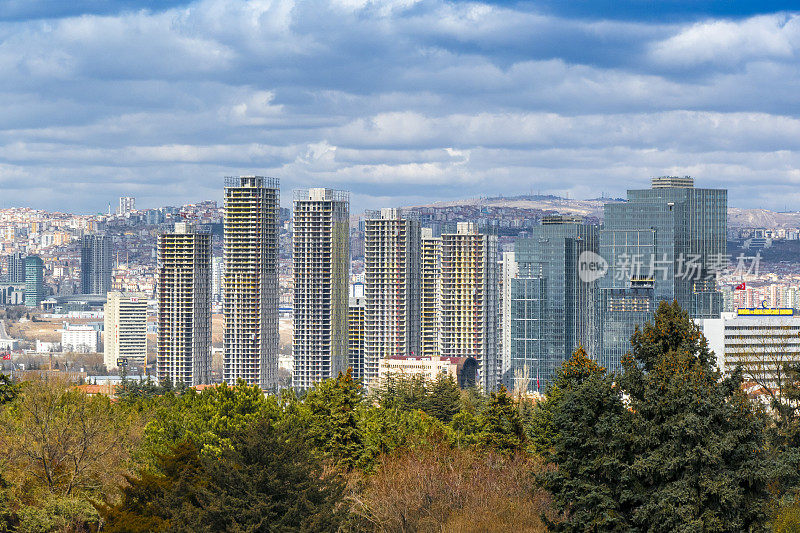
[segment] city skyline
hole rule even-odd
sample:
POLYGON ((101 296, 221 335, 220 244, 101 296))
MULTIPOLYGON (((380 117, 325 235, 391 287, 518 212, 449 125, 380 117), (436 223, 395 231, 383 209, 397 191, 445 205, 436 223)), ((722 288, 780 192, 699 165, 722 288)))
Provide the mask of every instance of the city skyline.
POLYGON ((0 116, 0 207, 19 205, 86 213, 116 208, 119 197, 136 197, 139 209, 222 197, 217 185, 219 175, 270 175, 282 180, 286 190, 323 186, 352 191, 351 210, 419 204, 432 197, 444 200, 535 191, 574 198, 623 197, 630 183, 644 176, 693 174, 713 188, 729 187, 731 206, 783 209, 796 202, 798 116, 794 97, 800 74, 794 60, 800 47, 800 17, 789 3, 713 2, 699 6, 681 2, 643 8, 638 2, 573 6, 547 1, 525 3, 385 2, 254 2, 209 0, 152 4, 132 0, 123 2, 76 2, 67 7, 35 2, 0 2, 3 78, 0 84, 8 105, 0 116))

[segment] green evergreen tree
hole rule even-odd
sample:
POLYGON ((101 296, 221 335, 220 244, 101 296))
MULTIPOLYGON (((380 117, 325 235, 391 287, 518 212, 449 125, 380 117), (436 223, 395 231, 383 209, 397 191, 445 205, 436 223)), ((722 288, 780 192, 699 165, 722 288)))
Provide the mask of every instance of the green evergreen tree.
POLYGON ((13 401, 18 396, 19 386, 13 383, 7 375, 0 373, 0 406, 13 401))
POLYGON ((606 374, 604 369, 588 356, 583 347, 579 347, 566 362, 561 365, 553 382, 548 384, 544 400, 537 403, 534 407, 530 417, 527 421, 526 430, 531 451, 540 455, 545 455, 551 448, 557 431, 553 421, 553 416, 566 392, 582 383, 593 376, 606 374))
POLYGON ((158 457, 156 473, 145 469, 123 488, 121 501, 98 506, 105 522, 105 531, 117 533, 165 532, 270 531, 336 531, 347 517, 342 501, 344 487, 339 478, 326 475, 313 456, 300 428, 276 425, 265 419, 234 435, 230 446, 218 456, 203 454, 189 440, 177 445, 168 453, 158 457))
POLYGON ((676 304, 661 303, 652 320, 632 336, 632 351, 624 360, 624 374, 616 377, 590 372, 590 377, 561 390, 563 395, 552 407, 553 444, 551 457, 559 470, 544 476, 545 485, 552 491, 558 509, 565 514, 565 521, 556 527, 565 531, 607 530, 666 531, 752 531, 764 528, 766 493, 764 419, 761 412, 743 395, 739 374, 723 380, 713 363, 714 358, 693 320, 676 304))
POLYGON ((649 527, 661 531, 695 530, 712 531, 748 531, 764 522, 766 497, 766 462, 765 419, 741 390, 741 376, 736 374, 724 380, 714 365, 714 357, 698 327, 678 304, 661 302, 653 320, 632 336, 632 352, 624 361, 624 373, 620 380, 623 391, 628 394, 632 416, 633 462, 630 466, 631 487, 638 500, 631 521, 640 528, 649 527))
POLYGON ((553 494, 556 510, 564 517, 562 522, 548 524, 553 531, 628 531, 632 529, 630 519, 631 510, 630 489, 626 476, 632 458, 629 441, 630 417, 621 400, 619 390, 614 387, 612 378, 604 373, 592 373, 566 386, 558 387, 559 394, 548 421, 550 430, 555 432, 546 455, 558 468, 540 476, 540 482, 553 494))
POLYGON ((309 435, 319 454, 346 469, 354 468, 363 451, 364 441, 357 410, 361 407, 363 397, 360 384, 353 379, 352 370, 348 369, 346 373, 340 373, 336 379, 327 380, 318 384, 308 392, 304 404, 308 411, 309 435))
POLYGON ((502 385, 499 390, 491 393, 488 407, 482 418, 481 432, 478 439, 481 445, 487 449, 503 453, 514 453, 522 451, 526 442, 526 436, 521 417, 512 397, 502 385))
POLYGON ((461 391, 452 376, 448 375, 439 375, 431 385, 427 398, 425 411, 430 415, 445 423, 450 423, 455 415, 460 411, 461 403, 461 391))

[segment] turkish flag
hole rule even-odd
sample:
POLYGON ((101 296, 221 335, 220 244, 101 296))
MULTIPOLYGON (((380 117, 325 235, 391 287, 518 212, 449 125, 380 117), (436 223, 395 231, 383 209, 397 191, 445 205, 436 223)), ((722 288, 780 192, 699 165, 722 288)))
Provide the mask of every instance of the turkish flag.
POLYGON ((9 353, 4 353, 2 359, 5 360, 11 360, 11 354, 9 353))
POLYGON ((742 282, 742 283, 736 286, 735 289, 736 290, 746 290, 746 282, 742 282))

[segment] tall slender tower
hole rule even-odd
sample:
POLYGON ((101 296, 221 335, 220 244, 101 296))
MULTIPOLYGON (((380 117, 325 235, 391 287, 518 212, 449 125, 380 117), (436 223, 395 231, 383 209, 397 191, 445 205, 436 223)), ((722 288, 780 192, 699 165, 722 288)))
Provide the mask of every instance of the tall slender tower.
POLYGON ((38 256, 35 255, 24 258, 25 280, 25 305, 28 307, 38 307, 45 296, 44 291, 44 265, 42 259, 38 256))
POLYGON ((346 370, 348 358, 349 196, 346 192, 322 188, 295 191, 293 221, 294 322, 293 355, 294 359, 293 384, 297 389, 307 389, 319 381, 331 378, 346 370))
POLYGON ((112 242, 110 236, 95 234, 83 235, 81 246, 81 294, 105 294, 111 290, 112 266, 112 242))
POLYGON ((211 349, 211 233, 204 227, 194 227, 186 223, 176 223, 174 232, 158 235, 158 322, 157 367, 159 381, 169 379, 176 383, 181 382, 191 386, 210 383, 211 349))
POLYGON ((500 373, 500 361, 498 345, 498 285, 497 236, 479 232, 475 223, 459 222, 456 233, 442 235, 442 285, 440 347, 441 357, 474 357, 478 363, 478 383, 486 390, 491 391, 497 387, 500 373))
POLYGON ((510 384, 511 358, 513 341, 512 340, 511 326, 512 322, 512 288, 513 280, 518 277, 519 270, 518 263, 516 262, 514 252, 504 252, 502 255, 501 265, 502 285, 500 321, 501 325, 500 329, 501 333, 501 361, 500 363, 502 379, 504 383, 510 384))
POLYGON ((597 349, 596 306, 596 283, 581 276, 580 266, 587 258, 596 256, 598 245, 598 226, 584 224, 581 217, 557 215, 542 218, 542 224, 531 229, 531 238, 516 240, 513 259, 516 263, 516 275, 504 281, 504 292, 508 299, 508 316, 504 316, 504 335, 509 343, 509 372, 507 381, 514 389, 542 392, 557 373, 558 369, 578 347, 583 347, 590 356, 596 356, 597 349))
POLYGON ((367 385, 375 383, 378 377, 378 367, 380 359, 398 356, 418 355, 420 342, 420 225, 418 220, 403 217, 398 209, 387 208, 377 212, 368 212, 365 221, 365 354, 364 378, 367 385))
POLYGON ((421 337, 420 355, 428 357, 439 356, 439 338, 441 294, 441 238, 433 237, 432 228, 422 228, 421 233, 421 337))
POLYGON ((277 273, 279 190, 278 179, 257 176, 245 176, 225 179, 225 199, 224 246, 225 277, 223 282, 224 304, 224 381, 234 385, 239 378, 268 390, 277 386, 278 350, 278 281, 277 273))
POLYGON ((7 282, 12 283, 25 283, 25 257, 20 251, 7 256, 7 282))

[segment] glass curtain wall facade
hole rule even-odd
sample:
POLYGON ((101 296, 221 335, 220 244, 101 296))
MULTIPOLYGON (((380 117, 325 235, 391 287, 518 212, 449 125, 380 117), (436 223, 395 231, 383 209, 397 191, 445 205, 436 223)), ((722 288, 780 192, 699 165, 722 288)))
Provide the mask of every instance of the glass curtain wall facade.
POLYGON ((628 202, 605 205, 604 225, 600 240, 600 253, 608 263, 609 271, 601 281, 600 316, 603 322, 602 364, 612 370, 618 369, 621 357, 629 350, 629 340, 636 327, 647 321, 660 300, 676 301, 695 319, 719 317, 723 306, 722 294, 716 287, 717 272, 725 268, 728 262, 726 242, 727 220, 727 190, 695 188, 693 178, 662 177, 653 179, 651 189, 628 190, 628 202))
POLYGON ((599 338, 596 316, 596 283, 583 281, 579 275, 579 262, 584 252, 596 253, 598 246, 598 228, 573 217, 547 217, 541 226, 533 227, 531 238, 517 240, 515 247, 515 257, 518 267, 517 278, 511 280, 511 384, 512 388, 543 391, 547 382, 552 380, 559 366, 581 345, 591 355, 595 354, 599 338))
POLYGON ((94 234, 83 236, 81 246, 81 294, 97 294, 106 295, 111 289, 113 244, 110 236, 94 234))

